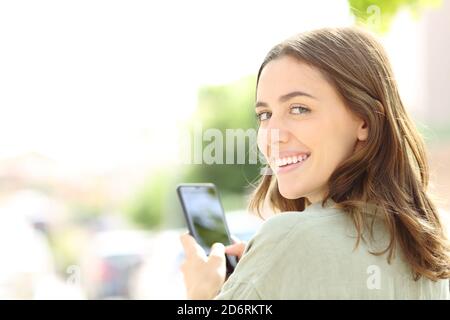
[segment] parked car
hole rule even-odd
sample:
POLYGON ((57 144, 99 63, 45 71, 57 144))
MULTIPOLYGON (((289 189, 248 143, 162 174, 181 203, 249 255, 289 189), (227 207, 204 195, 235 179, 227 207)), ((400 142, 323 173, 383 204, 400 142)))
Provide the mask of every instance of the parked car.
POLYGON ((123 231, 105 231, 97 233, 90 242, 89 248, 82 258, 81 266, 82 274, 82 282, 89 299, 130 299, 130 281, 134 274, 151 250, 150 234, 149 232, 129 230, 123 231))

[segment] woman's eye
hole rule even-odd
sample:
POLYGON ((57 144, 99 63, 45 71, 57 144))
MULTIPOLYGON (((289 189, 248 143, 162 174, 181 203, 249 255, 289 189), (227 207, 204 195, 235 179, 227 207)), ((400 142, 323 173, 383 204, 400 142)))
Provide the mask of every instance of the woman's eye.
POLYGON ((270 112, 260 112, 262 113, 258 113, 256 116, 259 121, 264 121, 269 119, 270 117, 270 112))
POLYGON ((291 112, 294 114, 299 114, 306 113, 310 111, 309 109, 302 106, 295 105, 297 106, 292 106, 291 108, 291 112))

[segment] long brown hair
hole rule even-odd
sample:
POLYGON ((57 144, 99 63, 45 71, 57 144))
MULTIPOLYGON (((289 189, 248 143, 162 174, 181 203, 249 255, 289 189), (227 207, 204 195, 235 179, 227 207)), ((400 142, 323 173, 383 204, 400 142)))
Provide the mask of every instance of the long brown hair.
MULTIPOLYGON (((394 257, 397 245, 401 247, 405 258, 412 268, 412 275, 417 281, 422 275, 432 280, 447 279, 450 275, 450 246, 436 208, 427 192, 429 177, 429 171, 424 143, 413 122, 408 115, 400 98, 391 67, 383 48, 369 33, 356 28, 326 28, 299 34, 277 45, 268 53, 259 70, 257 80, 257 87, 261 71, 269 62, 282 56, 289 55, 318 69, 335 88, 349 109, 368 123, 369 133, 365 145, 337 167, 328 180, 328 191, 321 205, 325 205, 329 199, 334 200, 336 208, 341 209, 352 218, 358 234, 355 249, 360 242, 366 222, 364 208, 369 203, 375 203, 384 221, 390 234, 390 242, 386 249, 380 252, 371 252, 378 255, 388 253, 388 263, 394 257)), ((263 175, 249 202, 249 208, 259 214, 267 201, 275 211, 303 211, 309 204, 306 198, 291 200, 285 198, 279 193, 275 176, 263 175)))

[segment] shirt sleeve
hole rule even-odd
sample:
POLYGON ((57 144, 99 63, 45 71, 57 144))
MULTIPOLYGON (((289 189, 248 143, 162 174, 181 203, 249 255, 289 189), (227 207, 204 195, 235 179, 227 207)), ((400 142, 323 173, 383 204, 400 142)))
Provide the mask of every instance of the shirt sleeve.
POLYGON ((228 280, 224 284, 220 292, 214 299, 221 300, 262 300, 276 295, 273 291, 275 284, 266 283, 268 278, 267 275, 274 266, 277 265, 280 259, 279 254, 284 251, 285 242, 286 238, 295 225, 294 221, 286 221, 286 223, 280 224, 277 219, 270 219, 257 232, 247 245, 243 255, 235 270, 228 280))
POLYGON ((248 282, 236 282, 224 287, 222 291, 213 299, 216 300, 261 300, 263 299, 257 290, 252 283, 248 282))

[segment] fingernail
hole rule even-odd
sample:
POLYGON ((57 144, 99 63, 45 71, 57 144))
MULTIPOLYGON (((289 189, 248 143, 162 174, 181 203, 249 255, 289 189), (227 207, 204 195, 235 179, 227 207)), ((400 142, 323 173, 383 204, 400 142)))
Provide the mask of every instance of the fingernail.
POLYGON ((219 249, 221 246, 224 250, 225 248, 225 246, 221 243, 214 243, 213 246, 213 248, 215 248, 219 249))

